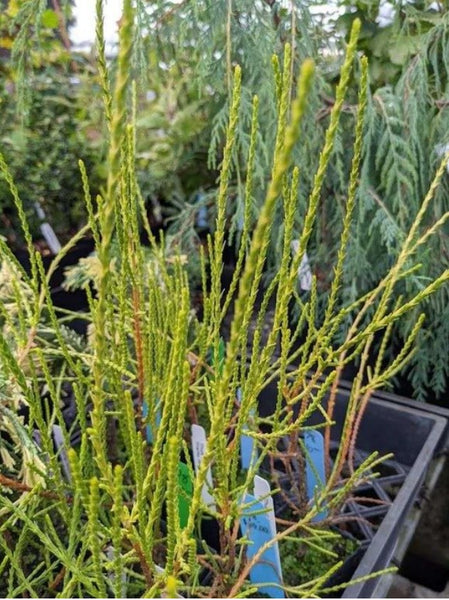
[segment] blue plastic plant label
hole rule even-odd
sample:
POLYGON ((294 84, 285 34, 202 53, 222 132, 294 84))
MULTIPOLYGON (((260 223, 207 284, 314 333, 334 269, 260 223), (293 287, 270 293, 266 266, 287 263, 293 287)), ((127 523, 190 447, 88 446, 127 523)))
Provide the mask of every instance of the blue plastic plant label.
MULTIPOLYGON (((203 427, 196 424, 192 424, 191 427, 192 451, 193 455, 193 461, 195 473, 198 473, 207 445, 207 440, 205 431, 203 427)), ((205 504, 215 510, 216 507, 214 499, 209 490, 213 488, 213 485, 211 468, 209 467, 207 471, 206 480, 201 493, 201 496, 205 504)))
MULTIPOLYGON (((259 501, 255 496, 247 494, 244 500, 245 505, 240 523, 243 535, 248 539, 249 543, 246 548, 246 553, 248 561, 252 560, 261 547, 273 539, 273 532, 268 513, 262 511, 266 510, 263 501, 259 501)), ((257 585, 259 592, 272 598, 284 598, 285 596, 282 586, 282 575, 280 570, 279 557, 279 553, 276 543, 263 552, 260 558, 250 571, 250 579, 253 584, 257 585)))
MULTIPOLYGON (((241 468, 248 471, 257 459, 257 450, 255 446, 255 440, 250 436, 241 434, 241 468)), ((248 426, 244 426, 243 430, 248 430, 248 426)))
POLYGON ((207 228, 208 226, 208 212, 207 207, 203 205, 199 207, 197 215, 197 221, 196 223, 198 228, 207 228))
MULTIPOLYGON (((268 481, 257 474, 254 478, 254 495, 263 505, 267 510, 266 514, 270 523, 272 537, 276 537, 277 531, 275 518, 274 503, 273 498, 271 495, 271 487, 268 481)), ((276 556, 276 563, 278 572, 282 574, 281 564, 278 544, 277 543, 273 546, 276 556)))
POLYGON ((208 209, 205 203, 205 194, 201 191, 196 194, 195 198, 195 202, 199 205, 196 217, 196 226, 201 229, 208 228, 209 223, 208 222, 208 209))
MULTIPOLYGON (((241 463, 241 468, 244 470, 249 470, 253 464, 257 461, 258 456, 256 444, 254 439, 250 436, 242 434, 240 441, 241 463)), ((237 401, 240 406, 242 395, 240 387, 236 393, 237 397, 237 401)), ((250 420, 253 420, 255 417, 255 411, 251 409, 250 414, 250 420)), ((248 431, 249 429, 248 425, 246 424, 242 427, 242 431, 248 431)))
MULTIPOLYGON (((326 480, 325 473, 324 448, 324 440, 323 436, 320 432, 313 430, 309 430, 304 433, 304 442, 306 453, 306 491, 308 499, 312 500, 316 493, 320 492, 325 485, 326 480)), ((322 510, 312 521, 321 521, 327 517, 327 510, 322 510)))
MULTIPOLYGON (((154 436, 151 424, 149 422, 146 427, 146 436, 148 444, 153 444, 154 440, 154 436)), ((145 420, 148 416, 148 405, 145 400, 142 405, 142 415, 145 420)), ((161 418, 161 412, 159 408, 156 413, 156 427, 160 426, 161 418)))

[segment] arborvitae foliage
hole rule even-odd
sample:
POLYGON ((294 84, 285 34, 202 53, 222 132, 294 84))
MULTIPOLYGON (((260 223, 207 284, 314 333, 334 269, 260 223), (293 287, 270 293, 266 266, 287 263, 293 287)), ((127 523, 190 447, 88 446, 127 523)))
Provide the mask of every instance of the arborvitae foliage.
MULTIPOLYGON (((435 6, 428 8, 413 3, 394 6, 390 24, 382 28, 374 23, 380 6, 374 2, 370 10, 363 13, 362 45, 373 58, 371 68, 372 92, 369 97, 364 144, 364 156, 356 221, 353 231, 352 248, 348 255, 346 289, 350 298, 368 289, 389 267, 397 254, 412 220, 420 207, 437 165, 448 148, 449 108, 447 102, 449 75, 449 15, 445 9, 435 6)), ((424 305, 426 320, 415 346, 415 353, 407 373, 416 397, 432 399, 446 390, 449 372, 447 362, 442 357, 449 332, 446 291, 442 290, 424 305)), ((400 293, 411 293, 421 288, 427 277, 431 277, 448 263, 448 226, 443 226, 440 233, 416 250, 416 261, 423 265, 422 275, 406 278, 400 293)), ((445 173, 425 225, 432 226, 448 208, 449 176, 445 173)), ((398 338, 390 352, 394 353, 415 324, 417 315, 413 312, 401 325, 398 338)))
MULTIPOLYGON (((30 253, 32 277, 23 273, 7 246, 0 241, 1 259, 7 266, 16 312, 12 315, 0 304, 8 335, 0 335, 0 358, 4 380, 29 408, 28 420, 17 429, 14 410, 2 411, 2 418, 16 433, 8 448, 34 477, 25 483, 13 460, 1 468, 0 582, 8 596, 113 597, 200 595, 215 597, 255 596, 247 574, 268 546, 263 546, 250 561, 246 556, 247 539, 239 536, 239 525, 245 506, 242 501, 265 457, 276 449, 280 437, 289 436, 295 456, 302 456, 300 438, 310 414, 320 412, 327 442, 333 413, 333 388, 344 363, 359 354, 362 364, 350 396, 341 442, 325 486, 307 505, 298 506, 295 517, 275 538, 307 540, 316 547, 330 536, 323 526, 330 523, 352 488, 374 470, 381 459, 374 453, 357 469, 350 469, 359 426, 372 390, 382 386, 406 361, 421 323, 419 319, 402 351, 387 365, 382 352, 366 379, 367 359, 375 333, 387 339, 395 323, 449 280, 449 270, 427 284, 419 293, 394 301, 396 285, 417 271, 412 262, 416 250, 439 228, 420 230, 446 166, 441 162, 422 206, 384 280, 361 299, 338 308, 345 258, 358 184, 367 89, 367 64, 363 58, 353 157, 335 272, 323 323, 316 324, 317 282, 313 277, 311 297, 303 302, 296 294, 298 268, 311 237, 354 60, 359 23, 354 24, 305 214, 297 252, 291 254, 300 173, 292 160, 293 149, 300 141, 314 69, 312 60, 303 61, 292 101, 291 47, 286 44, 283 67, 278 78, 278 116, 275 147, 265 199, 253 231, 250 227, 250 203, 254 183, 251 166, 259 150, 257 130, 262 129, 256 96, 252 105, 243 224, 238 263, 229 291, 223 293, 220 285, 230 178, 241 110, 241 68, 233 69, 231 98, 216 204, 216 230, 208 242, 208 264, 202 254, 203 314, 200 320, 191 310, 187 273, 180 259, 169 265, 149 228, 135 176, 135 123, 130 95, 130 66, 135 15, 130 0, 125 0, 115 84, 112 89, 100 47, 100 63, 109 133, 108 185, 94 208, 84 167, 80 165, 90 223, 58 254, 51 269, 89 228, 95 240, 99 264, 95 294, 89 289, 89 347, 80 350, 66 336, 54 308, 40 255, 34 251, 20 198, 5 161, 0 160, 0 169, 12 193, 30 253), (259 307, 256 303, 270 240, 279 233, 272 228, 276 209, 285 214, 281 262, 259 307), (189 425, 199 422, 207 430, 207 441, 201 465, 194 474, 189 453, 189 425), (275 413, 266 419, 249 418, 256 409, 259 393, 273 380, 278 381, 275 413), (297 332, 288 327, 288 304, 295 296, 301 310, 301 323, 307 323, 307 340, 297 348, 297 332), (241 432, 255 440, 259 455, 247 472, 239 471, 241 432), (206 547, 199 533, 200 523, 209 516, 218 520, 219 548, 206 547), (61 410, 63 383, 70 383, 77 412, 68 422, 61 410), (138 237, 141 221, 152 244, 155 259, 148 264, 138 237), (221 326, 233 298, 235 303, 229 340, 223 350, 221 326), (266 343, 260 343, 269 300, 274 300, 274 314, 266 343), (48 320, 58 344, 48 345, 39 335, 41 320, 48 320), (213 506, 204 503, 202 492, 211 468, 213 506), (334 338, 344 320, 351 322, 343 344, 334 338), (180 505, 191 477, 191 497, 187 510, 180 511, 180 505), (319 526, 312 521, 326 504, 330 517, 319 526), (52 426, 59 425, 64 444, 53 446, 52 426), (249 323, 257 319, 248 357, 249 323), (326 410, 323 399, 330 390, 331 396, 326 410), (341 476, 346 465, 352 474, 341 476), (242 399, 236 408, 237 389, 242 399), (49 397, 41 398, 43 385, 49 397)), ((317 578, 286 590, 293 597, 317 596, 340 563, 336 563, 317 578)))

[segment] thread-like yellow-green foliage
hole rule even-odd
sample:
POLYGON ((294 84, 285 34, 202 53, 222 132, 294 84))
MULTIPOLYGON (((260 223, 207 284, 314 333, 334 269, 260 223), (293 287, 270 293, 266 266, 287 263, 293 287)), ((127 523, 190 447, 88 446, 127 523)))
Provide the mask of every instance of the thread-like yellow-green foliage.
POLYGON ((96 0, 96 40, 97 62, 99 75, 102 88, 106 119, 110 127, 112 117, 112 98, 110 88, 109 76, 106 61, 104 30, 104 7, 103 0, 96 0))
POLYGON ((92 558, 96 583, 101 597, 106 597, 106 592, 102 571, 101 544, 98 534, 99 526, 98 518, 100 497, 98 481, 97 477, 93 477, 90 482, 90 494, 88 511, 89 533, 89 544, 92 554, 92 558))
MULTIPOLYGON (((33 248, 21 201, 4 160, 0 158, 0 170, 14 197, 32 261, 32 275, 27 277, 4 242, 0 239, 1 279, 0 294, 0 391, 1 409, 0 434, 5 423, 22 467, 22 476, 9 453, 0 480, 9 493, 1 494, 0 576, 10 597, 53 595, 64 597, 142 597, 178 595, 189 597, 244 597, 257 591, 247 579, 251 569, 266 549, 277 541, 296 539, 319 547, 332 533, 311 521, 326 506, 332 519, 360 479, 370 477, 382 460, 375 452, 359 466, 352 463, 360 423, 371 394, 408 361, 424 317, 420 317, 401 350, 389 365, 386 359, 388 343, 397 320, 448 282, 447 270, 412 297, 401 297, 392 305, 392 293, 399 281, 419 268, 411 265, 414 252, 444 225, 447 215, 423 232, 422 224, 446 165, 443 161, 393 267, 377 287, 356 301, 341 308, 340 288, 356 198, 363 136, 363 118, 368 85, 366 60, 362 58, 354 150, 339 251, 324 320, 318 323, 318 281, 314 275, 309 295, 298 296, 297 273, 316 221, 322 190, 355 57, 360 23, 355 20, 299 240, 299 251, 292 257, 291 248, 297 217, 301 172, 292 162, 293 149, 300 139, 315 68, 311 60, 304 61, 295 82, 292 49, 286 44, 281 70, 278 58, 273 59, 278 117, 275 146, 265 200, 251 232, 254 163, 258 152, 258 98, 253 99, 248 154, 237 173, 246 173, 243 223, 236 269, 229 290, 221 290, 223 247, 228 225, 227 201, 234 162, 242 71, 235 67, 228 126, 216 202, 216 229, 201 252, 203 311, 201 320, 193 310, 184 256, 168 254, 163 238, 158 245, 150 228, 135 173, 135 136, 136 88, 130 85, 134 11, 131 0, 124 1, 115 89, 111 95, 104 53, 101 1, 97 0, 97 41, 100 74, 110 137, 107 190, 94 208, 84 163, 80 167, 89 224, 65 246, 46 274, 33 248), (343 365, 359 355, 361 367, 353 385, 337 458, 328 468, 327 482, 308 506, 299 496, 292 501, 293 518, 249 561, 246 556, 247 541, 238 537, 243 498, 253 491, 254 476, 279 449, 279 440, 288 435, 291 453, 303 461, 301 434, 311 413, 321 415, 327 442, 333 417, 332 400, 325 411, 325 396, 332 395, 343 365), (89 259, 95 291, 87 283, 88 314, 59 313, 53 304, 49 282, 56 267, 71 248, 90 229, 98 252, 89 259), (261 282, 275 213, 283 213, 280 268, 265 288, 261 282), (194 480, 187 524, 179 520, 180 461, 194 480), (194 471, 191 454, 191 424, 202 424, 208 436, 200 466, 194 471), (263 420, 256 414, 260 391, 276 381, 275 413, 263 420), (247 472, 240 470, 241 434, 254 438, 258 458, 247 472), (213 517, 219 525, 219 549, 202 544, 202 519, 213 517), (71 471, 68 476, 53 445, 51 426, 60 425, 71 471), (72 389, 77 412, 74 426, 66 425, 62 408, 66 386, 72 389), (80 339, 64 325, 76 316, 88 320, 87 339, 80 339), (375 367, 368 369, 368 359, 374 334, 384 335, 375 367), (298 327, 292 332, 288 318, 289 303, 296 300, 301 312, 298 327), (14 415, 21 402, 29 405, 29 422, 25 427, 14 415), (230 337, 225 344, 221 338, 223 322, 232 309, 230 337), (28 539, 37 556, 30 571, 26 565, 28 539), (139 236, 141 222, 149 235, 150 248, 142 247, 139 236), (350 322, 344 341, 333 339, 344 321, 350 322), (205 505, 204 491, 212 481, 213 504, 205 505), (301 346, 296 345, 302 327, 306 330, 301 346), (268 312, 272 318, 268 333, 264 334, 268 312), (344 465, 349 466, 349 476, 340 477, 344 465), (237 389, 241 390, 241 405, 236 404, 237 389), (39 447, 30 434, 39 432, 39 447), (128 96, 132 96, 133 109, 128 112, 128 96), (69 448, 78 429, 79 440, 69 448)), ((285 591, 293 597, 318 597, 338 562, 318 577, 285 591)))

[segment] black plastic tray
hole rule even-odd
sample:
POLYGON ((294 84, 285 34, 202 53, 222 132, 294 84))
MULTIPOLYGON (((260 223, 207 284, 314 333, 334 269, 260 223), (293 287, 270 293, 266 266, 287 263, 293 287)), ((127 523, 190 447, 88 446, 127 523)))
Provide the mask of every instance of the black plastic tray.
MULTIPOLYGON (((359 579, 389 566, 401 528, 418 495, 431 461, 446 446, 449 418, 449 411, 440 409, 390 394, 374 393, 367 407, 357 439, 356 462, 375 451, 381 454, 394 453, 394 459, 385 462, 380 476, 365 486, 355 490, 354 495, 367 494, 386 503, 381 505, 366 505, 350 499, 343 508, 343 513, 357 518, 351 526, 351 532, 366 549, 350 579, 359 579)), ((337 395, 334 416, 335 425, 330 429, 334 448, 338 445, 343 425, 350 388, 349 382, 342 382, 337 395)), ((349 585, 344 591, 341 597, 358 598, 376 597, 375 589, 380 578, 372 578, 362 582, 349 585)), ((272 385, 264 390, 260 398, 260 412, 266 415, 272 412, 276 386, 272 385)), ((311 423, 322 423, 322 415, 318 414, 311 419, 311 423)))
MULTIPOLYGON (((371 452, 377 450, 381 453, 393 452, 396 465, 403 468, 405 476, 390 507, 383 518, 357 569, 352 576, 354 580, 389 566, 401 528, 418 495, 431 461, 443 447, 446 442, 449 412, 437 414, 432 409, 428 410, 426 405, 410 400, 400 399, 389 393, 387 400, 383 394, 374 394, 371 400, 362 423, 357 446, 363 452, 371 452)), ((376 596, 376 588, 379 578, 374 578, 350 586, 343 592, 343 597, 351 597, 368 598, 376 596)), ((341 390, 342 404, 348 396, 348 390, 341 390)))

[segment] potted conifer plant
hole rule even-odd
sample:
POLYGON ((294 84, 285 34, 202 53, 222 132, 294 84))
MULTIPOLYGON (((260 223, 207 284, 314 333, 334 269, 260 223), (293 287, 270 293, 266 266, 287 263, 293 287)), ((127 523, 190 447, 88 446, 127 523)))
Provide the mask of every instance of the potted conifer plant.
MULTIPOLYGON (((120 29, 120 48, 113 92, 106 66, 102 33, 102 0, 98 0, 98 65, 104 93, 109 136, 108 183, 97 210, 93 207, 84 166, 80 164, 91 231, 98 256, 94 291, 86 287, 89 302, 88 333, 84 347, 76 347, 55 311, 41 256, 34 250, 20 199, 4 159, 0 160, 1 173, 10 187, 30 254, 31 276, 24 272, 5 243, 0 240, 1 257, 12 293, 13 315, 1 304, 0 358, 2 369, 0 504, 0 591, 10 597, 141 597, 240 597, 244 596, 303 597, 338 591, 350 582, 332 583, 332 576, 342 567, 334 526, 345 519, 340 510, 393 459, 378 438, 369 448, 358 448, 370 396, 408 357, 409 341, 394 362, 383 366, 381 357, 367 380, 361 370, 347 396, 336 389, 340 367, 354 355, 366 356, 375 333, 386 335, 400 318, 447 282, 449 275, 446 271, 415 295, 391 304, 393 287, 411 272, 414 250, 439 228, 419 232, 421 223, 446 164, 441 166, 398 258, 383 281, 367 295, 343 309, 336 308, 350 223, 356 196, 368 67, 363 59, 357 128, 340 251, 324 323, 316 326, 316 279, 312 279, 311 296, 306 302, 297 297, 309 335, 299 348, 294 344, 299 332, 289 329, 288 304, 297 294, 297 275, 317 213, 323 179, 330 157, 356 50, 359 22, 354 23, 327 134, 304 218, 304 229, 293 257, 291 247, 300 173, 292 164, 292 151, 299 138, 308 94, 313 83, 314 62, 306 59, 301 68, 296 93, 291 100, 291 48, 286 44, 282 67, 275 61, 278 108, 276 142, 268 192, 254 231, 250 233, 249 218, 253 182, 251 169, 257 149, 258 98, 253 101, 245 196, 245 212, 239 256, 229 290, 223 295, 221 279, 228 185, 239 112, 241 69, 236 67, 216 204, 216 229, 201 257, 204 302, 201 319, 192 311, 185 260, 179 256, 166 261, 163 238, 158 243, 149 226, 135 177, 135 118, 129 104, 134 13, 132 0, 125 0, 120 29), (272 215, 279 204, 285 214, 281 265, 257 307, 256 326, 250 329, 271 233, 272 215), (298 580, 282 577, 291 545, 316 551, 319 566, 298 580), (65 418, 61 406, 64 385, 69 385, 77 408, 71 419, 65 418), (221 326, 235 296, 229 340, 223 345, 221 326), (275 306, 268 337, 260 343, 269 301, 275 306), (142 222, 154 251, 148 261, 139 237, 142 222), (343 320, 351 321, 345 341, 334 341, 335 333, 343 320), (42 320, 50 323, 54 344, 40 333, 42 320), (215 542, 203 534, 207 521, 216 528, 215 542), (287 503, 290 513, 274 510, 279 497, 287 503), (272 385, 270 409, 260 396, 272 385), (27 408, 26 419, 19 414, 20 405, 27 408)), ((384 561, 357 575, 357 585, 391 570, 384 561)), ((433 452, 442 434, 441 423, 429 426, 431 441, 422 438, 428 454, 433 452)), ((415 490, 416 480, 400 489, 395 501, 415 490)), ((73 245, 73 239, 59 252, 59 261, 73 245)), ((395 514, 406 511, 402 503, 395 514)))

